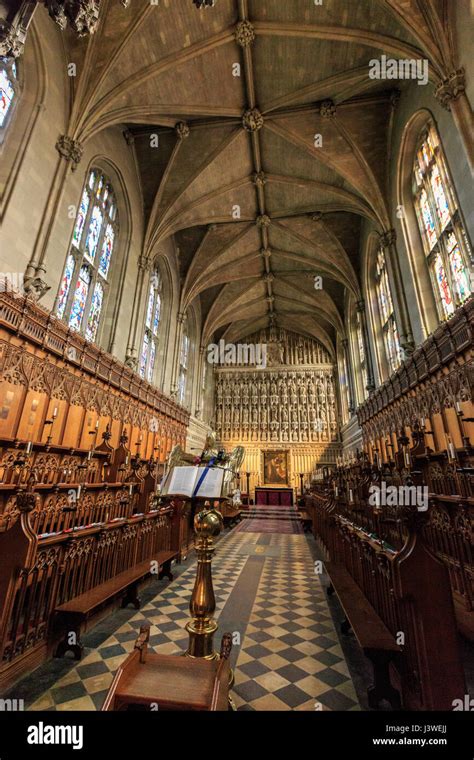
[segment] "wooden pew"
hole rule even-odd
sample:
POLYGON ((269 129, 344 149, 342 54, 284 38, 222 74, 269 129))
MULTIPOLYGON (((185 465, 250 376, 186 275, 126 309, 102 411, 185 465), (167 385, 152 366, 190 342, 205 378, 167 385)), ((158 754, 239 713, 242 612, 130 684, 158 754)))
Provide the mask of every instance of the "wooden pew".
POLYGON ((328 574, 347 617, 343 632, 352 627, 360 645, 374 665, 374 687, 369 692, 369 704, 375 707, 381 697, 387 698, 396 707, 398 702, 396 691, 400 692, 402 707, 412 710, 452 710, 453 700, 467 692, 460 655, 452 597, 447 569, 426 544, 424 527, 429 519, 429 512, 420 512, 415 509, 401 510, 404 529, 395 531, 406 536, 399 550, 389 546, 386 541, 355 522, 358 512, 339 514, 336 500, 320 495, 312 503, 315 530, 327 558, 328 574))
POLYGON ((174 579, 171 570, 171 561, 177 557, 178 551, 162 551, 153 557, 121 573, 102 584, 86 592, 55 608, 56 622, 56 627, 64 632, 64 637, 57 647, 56 656, 61 657, 68 651, 72 651, 76 660, 81 660, 84 648, 80 638, 81 630, 85 629, 90 618, 106 603, 123 593, 121 607, 125 608, 128 604, 133 604, 136 610, 140 608, 140 600, 138 596, 138 584, 152 574, 153 562, 159 570, 158 578, 167 577, 170 581, 174 579))
POLYGON ((307 510, 303 508, 300 508, 299 517, 304 533, 310 533, 312 530, 312 523, 313 521, 311 516, 307 510))
POLYGON ((139 515, 103 523, 86 525, 41 537, 37 535, 32 523, 40 498, 31 483, 27 489, 19 490, 15 497, 15 518, 8 529, 0 530, 0 554, 2 565, 0 577, 0 689, 8 689, 20 678, 54 654, 62 654, 70 648, 78 660, 82 652, 80 633, 82 627, 89 627, 98 613, 123 593, 123 604, 131 602, 138 606, 137 585, 154 571, 161 571, 158 576, 172 578, 171 561, 179 556, 182 515, 180 511, 168 505, 139 515), (72 636, 64 637, 65 630, 72 636))
POLYGON ((394 636, 388 629, 346 569, 340 564, 325 561, 324 565, 331 583, 327 591, 329 596, 335 592, 347 618, 341 624, 341 632, 345 634, 352 628, 359 645, 373 666, 374 682, 367 692, 369 706, 374 709, 378 707, 383 699, 387 700, 395 710, 401 707, 400 693, 391 685, 389 670, 390 662, 394 660, 396 654, 402 651, 394 636))

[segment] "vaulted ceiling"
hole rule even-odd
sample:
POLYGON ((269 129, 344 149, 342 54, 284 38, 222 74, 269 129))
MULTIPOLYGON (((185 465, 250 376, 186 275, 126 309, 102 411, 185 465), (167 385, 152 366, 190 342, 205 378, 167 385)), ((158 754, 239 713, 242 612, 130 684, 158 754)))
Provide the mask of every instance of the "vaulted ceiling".
POLYGON ((198 11, 190 0, 160 0, 158 5, 132 0, 127 9, 117 0, 106 0, 98 31, 87 40, 67 35, 70 59, 79 63, 80 72, 71 120, 71 135, 83 142, 107 126, 121 124, 131 133, 141 180, 146 228, 144 254, 153 258, 163 240, 173 234, 178 248, 183 289, 182 310, 199 297, 204 321, 204 341, 215 335, 237 340, 276 320, 279 325, 319 339, 331 350, 337 332, 343 332, 343 305, 346 290, 358 297, 361 222, 370 219, 382 230, 391 227, 387 196, 387 175, 396 96, 391 83, 369 78, 369 61, 384 54, 401 58, 429 57, 432 83, 440 82, 453 54, 434 21, 444 19, 445 1, 335 0, 318 5, 308 0, 216 0, 215 7, 198 11), (323 276, 323 290, 314 289, 314 275, 323 276))

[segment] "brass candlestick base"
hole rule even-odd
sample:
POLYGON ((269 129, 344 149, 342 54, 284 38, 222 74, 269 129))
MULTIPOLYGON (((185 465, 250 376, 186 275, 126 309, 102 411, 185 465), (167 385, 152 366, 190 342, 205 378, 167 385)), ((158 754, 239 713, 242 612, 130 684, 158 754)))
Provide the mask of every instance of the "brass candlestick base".
POLYGON ((206 502, 203 510, 197 513, 194 519, 194 527, 196 535, 197 573, 190 604, 190 612, 193 618, 186 626, 189 636, 189 642, 186 656, 194 658, 216 659, 220 656, 214 651, 213 642, 214 634, 218 627, 213 618, 216 604, 212 581, 212 572, 211 565, 214 552, 213 538, 219 535, 223 527, 223 517, 217 510, 209 508, 210 503, 206 502))

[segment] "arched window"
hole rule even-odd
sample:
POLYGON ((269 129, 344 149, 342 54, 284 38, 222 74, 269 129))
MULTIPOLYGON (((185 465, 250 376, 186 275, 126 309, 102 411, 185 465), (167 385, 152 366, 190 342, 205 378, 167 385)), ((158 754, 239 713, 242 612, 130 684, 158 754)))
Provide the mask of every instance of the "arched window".
POLYGON ((161 311, 161 279, 159 271, 155 270, 151 276, 148 294, 144 334, 140 358, 139 373, 141 377, 151 382, 153 379, 158 341, 158 332, 160 323, 161 311))
POLYGON ((178 400, 180 404, 184 404, 186 393, 186 386, 189 355, 190 341, 188 331, 188 325, 186 317, 184 320, 181 344, 179 373, 178 380, 178 400))
POLYGON ((394 372, 399 366, 402 358, 401 353, 398 331, 394 314, 394 310, 388 276, 384 250, 380 249, 377 256, 375 283, 379 316, 383 337, 386 358, 389 366, 390 372, 394 372))
POLYGON ((471 290, 469 268, 471 255, 465 231, 461 221, 453 185, 450 180, 441 145, 435 127, 431 124, 423 131, 416 153, 413 174, 413 193, 417 217, 433 288, 440 316, 447 319, 470 294, 471 290))
POLYGON ((362 384, 361 392, 362 400, 366 398, 368 394, 367 388, 368 384, 367 361, 363 333, 363 329, 361 313, 357 310, 356 317, 356 332, 359 367, 362 384))
POLYGON ((88 341, 96 340, 108 282, 111 261, 118 230, 118 221, 117 206, 112 186, 106 176, 98 169, 93 169, 90 173, 83 191, 73 233, 70 251, 68 255, 56 303, 56 315, 65 321, 71 329, 81 332, 88 341))
POLYGON ((18 80, 16 63, 6 58, 0 57, 0 143, 9 123, 17 101, 19 92, 18 80))
MULTIPOLYGON (((337 357, 339 380, 339 386, 341 394, 341 416, 344 424, 348 422, 349 418, 350 397, 349 388, 349 380, 346 353, 343 342, 338 344, 338 350, 337 357)), ((348 346, 348 340, 345 345, 348 346)))

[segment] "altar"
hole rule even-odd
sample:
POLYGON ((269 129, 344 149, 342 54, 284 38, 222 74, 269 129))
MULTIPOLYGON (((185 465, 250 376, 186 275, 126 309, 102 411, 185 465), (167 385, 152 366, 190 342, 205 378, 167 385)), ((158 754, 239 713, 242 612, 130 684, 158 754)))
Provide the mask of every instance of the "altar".
POLYGON ((294 493, 292 488, 286 487, 263 487, 255 487, 255 506, 292 506, 294 502, 294 493))

